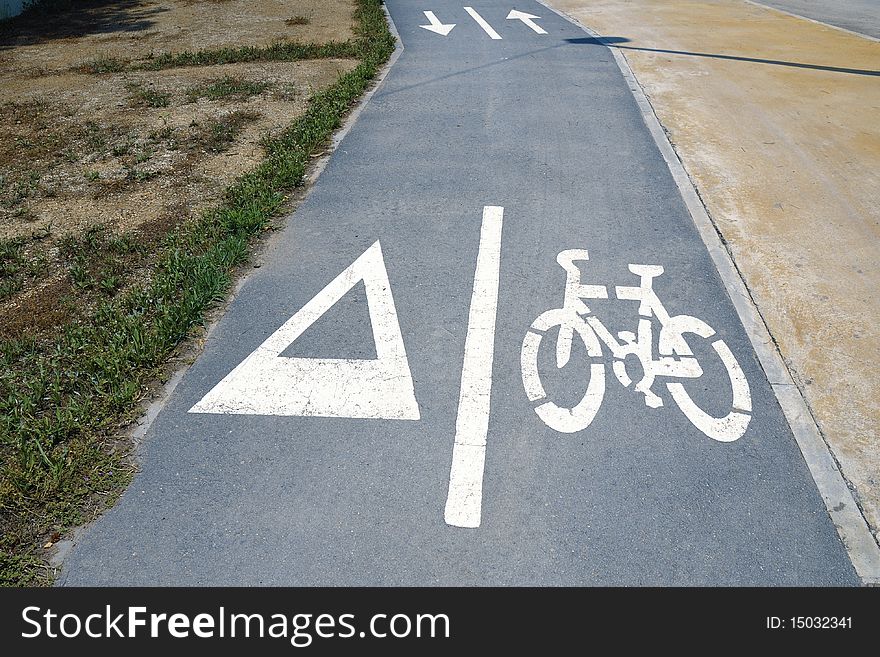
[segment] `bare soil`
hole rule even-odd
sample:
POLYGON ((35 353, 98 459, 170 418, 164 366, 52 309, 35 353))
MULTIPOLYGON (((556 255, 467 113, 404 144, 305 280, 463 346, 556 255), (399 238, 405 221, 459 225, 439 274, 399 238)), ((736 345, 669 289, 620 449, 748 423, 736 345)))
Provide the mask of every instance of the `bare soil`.
POLYGON ((138 264, 145 256, 143 248, 117 254, 123 266, 95 269, 92 259, 85 263, 76 240, 102 226, 90 239, 110 243, 114 236, 127 236, 148 250, 170 229, 214 204, 229 184, 264 159, 263 139, 282 130, 305 110, 308 98, 357 64, 354 60, 321 60, 236 64, 100 74, 77 72, 83 61, 113 57, 136 61, 160 53, 247 45, 264 46, 283 39, 304 42, 343 41, 351 37, 353 6, 351 1, 137 1, 85 3, 85 8, 43 17, 23 17, 0 27, 0 245, 11 246, 15 259, 4 262, 0 248, 0 290, 0 340, 53 328, 75 317, 95 297, 115 295, 135 276, 138 264))
POLYGON ((47 15, 37 13, 0 24, 0 54, 7 74, 13 71, 22 76, 34 77, 71 68, 99 57, 126 60, 144 60, 164 53, 233 47, 267 45, 279 41, 297 41, 303 43, 323 43, 329 41, 345 41, 351 37, 354 24, 352 2, 343 0, 83 0, 75 3, 77 10, 47 15))

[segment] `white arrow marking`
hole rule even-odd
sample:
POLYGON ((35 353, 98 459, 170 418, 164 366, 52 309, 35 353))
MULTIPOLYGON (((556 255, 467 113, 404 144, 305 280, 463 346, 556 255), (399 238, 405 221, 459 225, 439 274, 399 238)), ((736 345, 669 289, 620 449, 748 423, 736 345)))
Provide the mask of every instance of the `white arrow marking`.
POLYGON ((378 241, 279 328, 189 410, 194 413, 244 414, 419 420, 420 414, 380 245, 378 241), (377 359, 337 359, 281 357, 282 352, 361 280, 364 282, 377 359))
POLYGON ((520 20, 535 32, 539 34, 548 34, 545 30, 534 22, 533 19, 539 19, 540 17, 516 10, 511 10, 507 17, 508 20, 520 20))
POLYGON ((472 8, 470 7, 464 7, 464 9, 492 39, 499 40, 503 38, 472 8))
POLYGON ((455 24, 442 24, 440 21, 432 11, 424 11, 425 16, 430 23, 429 25, 420 25, 421 28, 434 32, 443 36, 447 36, 455 26, 455 24))
POLYGON ((465 344, 459 403, 448 493, 444 517, 447 524, 460 527, 477 528, 481 522, 482 489, 490 406, 496 316, 499 285, 503 207, 484 206, 481 234, 465 344))

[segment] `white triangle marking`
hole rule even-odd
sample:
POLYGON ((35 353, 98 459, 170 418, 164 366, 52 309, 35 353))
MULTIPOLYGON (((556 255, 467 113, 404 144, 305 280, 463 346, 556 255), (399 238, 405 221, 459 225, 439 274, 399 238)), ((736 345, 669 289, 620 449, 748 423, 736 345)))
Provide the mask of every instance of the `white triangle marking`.
POLYGON ((420 415, 403 341, 380 245, 378 241, 279 328, 189 410, 194 413, 247 414, 419 420, 420 415), (377 355, 377 359, 337 359, 280 357, 283 351, 360 281, 364 281, 377 355))

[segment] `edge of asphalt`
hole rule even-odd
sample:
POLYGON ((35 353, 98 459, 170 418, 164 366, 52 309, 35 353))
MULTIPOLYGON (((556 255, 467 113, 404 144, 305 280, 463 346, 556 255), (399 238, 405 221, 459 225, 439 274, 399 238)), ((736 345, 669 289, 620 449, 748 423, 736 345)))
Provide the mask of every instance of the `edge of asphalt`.
MULTIPOLYGON (((143 441, 153 423, 169 401, 172 394, 203 350, 207 340, 216 328, 229 306, 238 295, 252 272, 247 272, 238 277, 226 298, 211 312, 199 345, 186 346, 185 363, 169 369, 169 379, 158 387, 153 399, 126 432, 133 443, 135 455, 140 452, 143 441)), ((292 208, 281 220, 285 227, 299 206, 311 193, 317 180, 342 141, 352 128, 370 100, 382 84, 404 49, 399 33, 383 1, 382 7, 391 33, 396 40, 395 49, 375 78, 372 85, 364 94, 346 117, 342 125, 332 136, 329 145, 322 155, 314 161, 304 180, 305 189, 292 208)), ((51 553, 47 555, 47 560, 52 567, 61 568, 67 556, 85 530, 95 522, 93 520, 70 530, 69 536, 54 545, 51 553)), ((272 241, 278 237, 277 232, 257 246, 251 255, 257 257, 268 249, 272 241)))
MULTIPOLYGON (((550 6, 543 0, 536 0, 544 7, 577 26, 590 36, 610 49, 641 112, 643 120, 665 160, 699 234, 709 253, 787 421, 833 522, 859 577, 865 586, 880 586, 880 549, 829 447, 823 438, 809 407, 795 383, 722 237, 708 213, 694 183, 687 173, 645 93, 621 52, 597 33, 570 16, 550 6)), ((751 0, 745 1, 767 8, 751 0)))
MULTIPOLYGON (((391 68, 399 57, 403 50, 402 40, 383 2, 382 7, 389 25, 389 29, 396 40, 395 50, 376 77, 372 87, 365 92, 354 109, 349 113, 342 125, 334 134, 326 151, 313 164, 305 179, 306 191, 298 201, 297 206, 311 194, 314 184, 326 167, 332 155, 353 126, 369 101, 382 84, 391 68)), ((175 369, 166 383, 161 386, 157 398, 153 400, 135 423, 129 434, 135 441, 135 447, 138 451, 141 443, 156 418, 164 407, 173 392, 191 366, 192 360, 175 369)), ((203 338, 203 342, 212 334, 229 305, 237 296, 251 274, 248 273, 240 276, 234 285, 231 293, 217 309, 208 323, 203 338)), ((289 221, 295 212, 295 208, 282 219, 285 224, 289 221)), ((263 243, 259 251, 264 251, 270 242, 271 238, 263 243)), ((191 358, 196 357, 203 347, 197 347, 191 358)))
POLYGON ((792 17, 808 21, 812 23, 840 31, 876 42, 880 42, 878 38, 859 32, 835 25, 795 13, 787 11, 783 9, 764 4, 755 0, 743 0, 747 3, 761 8, 786 15, 792 17))

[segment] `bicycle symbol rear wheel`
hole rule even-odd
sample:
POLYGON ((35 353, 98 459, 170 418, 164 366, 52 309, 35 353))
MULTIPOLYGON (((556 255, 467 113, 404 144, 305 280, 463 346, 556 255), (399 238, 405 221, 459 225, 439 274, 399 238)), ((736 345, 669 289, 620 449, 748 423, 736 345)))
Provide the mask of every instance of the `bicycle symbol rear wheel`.
MULTIPOLYGON (((601 345, 592 328, 576 313, 563 309, 553 309, 543 313, 533 322, 523 341, 521 352, 521 367, 523 384, 530 402, 537 402, 546 399, 547 395, 541 380, 538 365, 538 356, 541 343, 549 330, 558 327, 571 329, 582 341, 589 357, 602 357, 601 345)), ((537 415, 551 428, 562 433, 575 433, 585 428, 592 422, 602 403, 605 389, 605 368, 603 364, 594 362, 590 364, 589 382, 583 398, 573 407, 562 407, 551 401, 547 401, 534 408, 537 415)))

